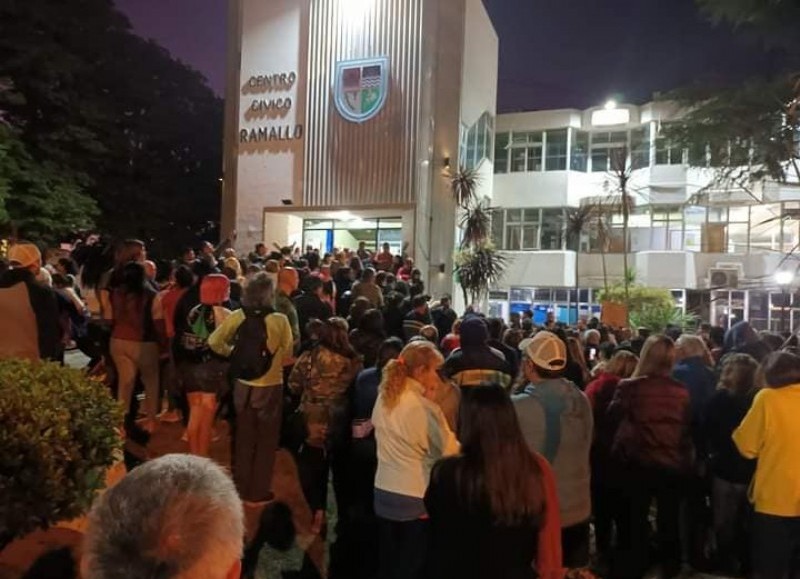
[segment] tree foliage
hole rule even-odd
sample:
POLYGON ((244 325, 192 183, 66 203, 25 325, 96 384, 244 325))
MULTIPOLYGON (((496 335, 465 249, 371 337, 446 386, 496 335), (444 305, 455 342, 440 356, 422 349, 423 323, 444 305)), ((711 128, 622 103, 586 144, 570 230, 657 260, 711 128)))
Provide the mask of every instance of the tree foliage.
POLYGON ((738 83, 723 87, 705 86, 683 88, 666 95, 665 99, 676 100, 686 114, 676 122, 664 126, 663 135, 675 143, 690 150, 689 163, 701 167, 710 166, 714 175, 709 185, 699 192, 699 201, 710 190, 721 192, 737 190, 748 192, 758 200, 754 190, 756 185, 770 180, 782 183, 797 183, 800 179, 800 41, 800 4, 792 0, 697 0, 700 11, 719 24, 759 37, 759 41, 771 47, 774 63, 771 69, 738 83))
POLYGON ((0 86, 0 115, 15 129, 30 158, 37 166, 52 170, 91 196, 100 208, 99 226, 115 235, 141 237, 152 245, 168 248, 193 240, 218 219, 221 169, 222 104, 198 72, 173 59, 161 46, 132 34, 129 22, 108 0, 75 0, 67 3, 48 0, 10 0, 0 4, 0 86))
POLYGON ((51 164, 38 162, 31 156, 23 142, 6 126, 0 124, 0 224, 6 224, 15 237, 53 242, 57 237, 92 227, 98 212, 96 203, 69 174, 64 174, 51 164))

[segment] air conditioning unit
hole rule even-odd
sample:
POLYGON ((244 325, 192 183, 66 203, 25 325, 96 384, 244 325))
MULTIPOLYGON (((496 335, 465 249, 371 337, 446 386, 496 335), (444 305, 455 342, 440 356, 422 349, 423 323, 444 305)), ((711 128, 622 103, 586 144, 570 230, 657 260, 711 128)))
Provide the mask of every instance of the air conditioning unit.
POLYGON ((718 269, 710 269, 708 278, 709 284, 709 288, 714 289, 737 289, 739 282, 739 271, 736 269, 718 269))

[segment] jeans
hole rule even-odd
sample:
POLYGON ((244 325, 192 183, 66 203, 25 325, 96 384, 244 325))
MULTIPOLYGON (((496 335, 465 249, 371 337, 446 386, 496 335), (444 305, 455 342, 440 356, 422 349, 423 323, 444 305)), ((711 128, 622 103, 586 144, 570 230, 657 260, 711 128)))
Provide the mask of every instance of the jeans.
POLYGON ((797 579, 800 575, 800 517, 783 517, 756 512, 753 517, 752 532, 752 578, 757 579, 797 579))
POLYGON ((124 406, 126 414, 130 411, 131 401, 138 372, 145 387, 147 419, 155 420, 159 396, 159 354, 157 342, 143 342, 112 338, 110 344, 110 351, 118 376, 118 385, 117 398, 124 406))
POLYGON ((429 521, 420 519, 402 522, 379 518, 379 538, 380 542, 379 557, 379 579, 419 579, 423 577, 428 548, 429 530, 429 521))

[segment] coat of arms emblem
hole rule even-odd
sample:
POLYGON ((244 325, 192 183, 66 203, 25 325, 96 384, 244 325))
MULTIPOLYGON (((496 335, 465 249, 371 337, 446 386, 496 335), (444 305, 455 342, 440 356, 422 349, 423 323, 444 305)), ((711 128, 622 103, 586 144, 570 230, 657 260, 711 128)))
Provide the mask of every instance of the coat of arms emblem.
POLYGON ((389 80, 389 61, 387 56, 378 58, 337 62, 336 66, 335 85, 334 89, 335 95, 334 101, 338 112, 348 121, 361 123, 368 120, 377 115, 387 101, 389 80))

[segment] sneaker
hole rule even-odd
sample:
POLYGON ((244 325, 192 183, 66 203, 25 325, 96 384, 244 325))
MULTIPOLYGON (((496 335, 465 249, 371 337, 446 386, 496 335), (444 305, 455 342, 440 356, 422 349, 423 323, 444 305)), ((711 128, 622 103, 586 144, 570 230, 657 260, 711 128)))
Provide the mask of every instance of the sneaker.
POLYGON ((177 410, 167 411, 160 414, 158 418, 161 422, 168 423, 176 423, 181 421, 181 417, 177 410))

